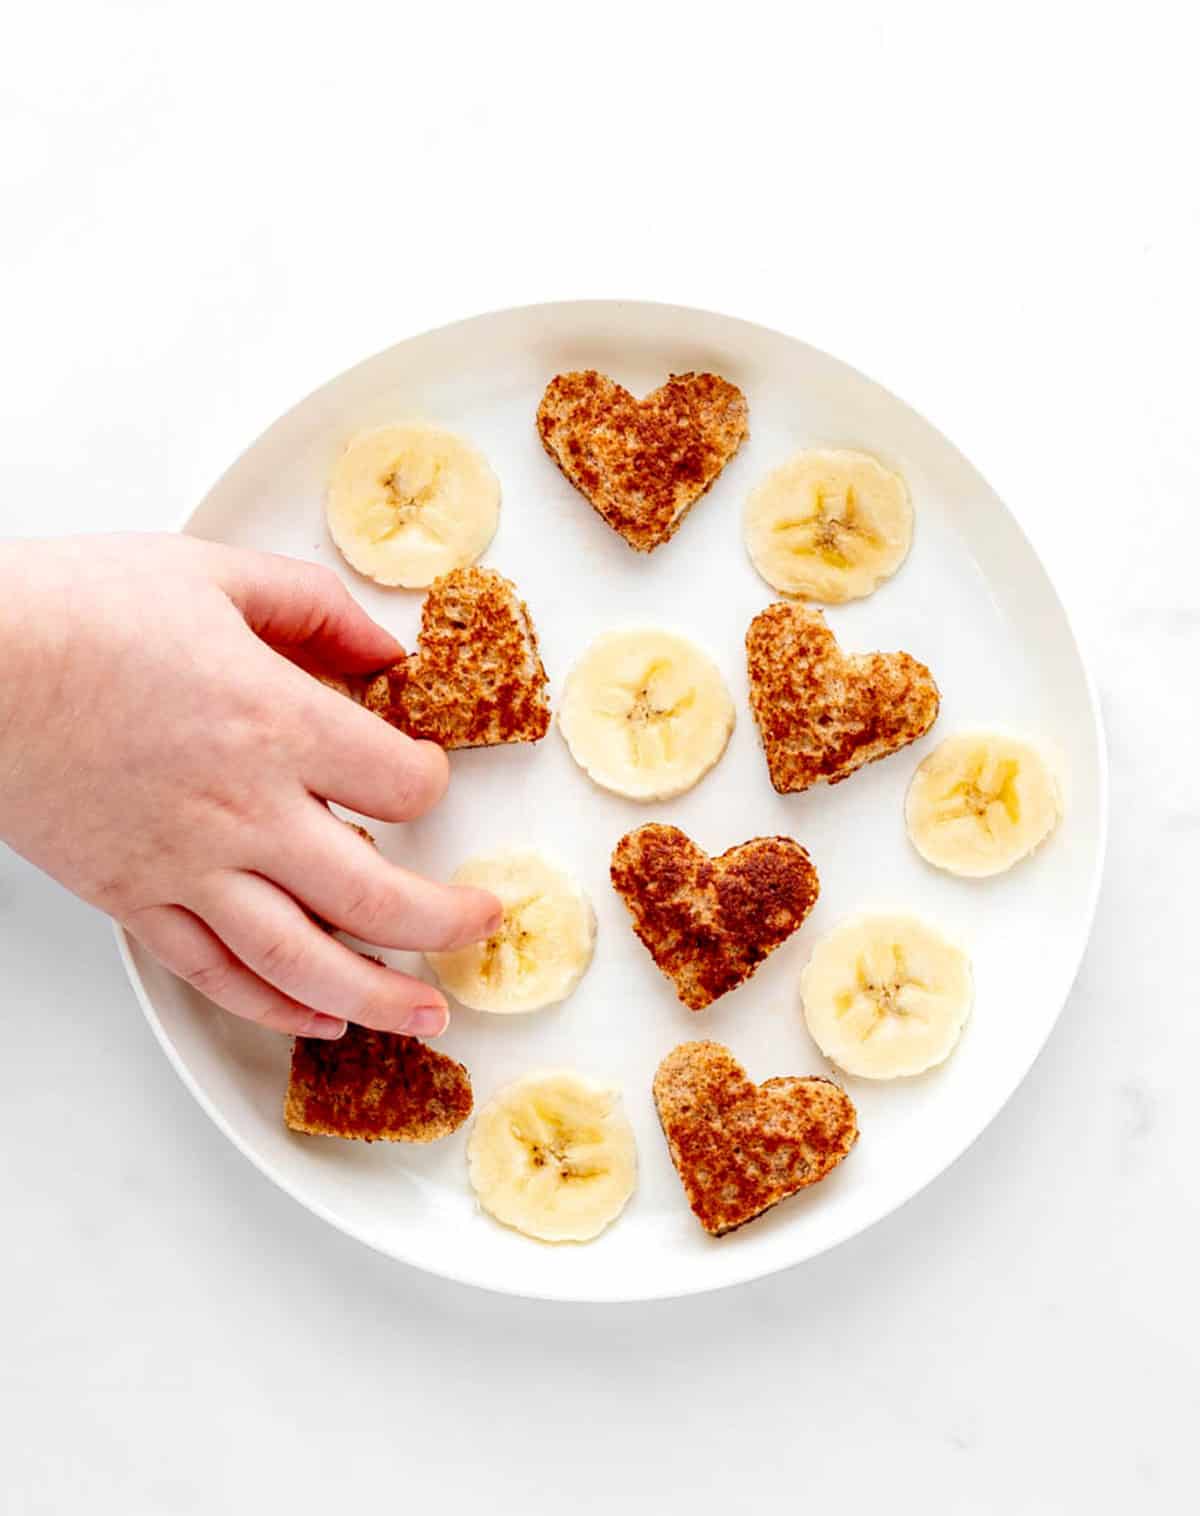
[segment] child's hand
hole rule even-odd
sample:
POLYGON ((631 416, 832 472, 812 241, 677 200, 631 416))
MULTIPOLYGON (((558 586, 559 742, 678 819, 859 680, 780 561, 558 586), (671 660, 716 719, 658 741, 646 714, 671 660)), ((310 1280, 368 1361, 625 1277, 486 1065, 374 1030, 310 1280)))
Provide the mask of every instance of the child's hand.
POLYGON ((358 607, 334 574, 311 564, 176 537, 98 537, 0 544, 0 837, 73 891, 118 919, 163 963, 233 1013, 286 1032, 337 1037, 347 1019, 387 1030, 434 1034, 446 1025, 446 1000, 428 984, 370 962, 319 929, 308 912, 376 945, 440 950, 483 938, 499 924, 500 903, 486 892, 431 883, 392 865, 326 809, 327 799, 390 823, 419 816, 438 802, 447 786, 448 764, 440 748, 407 737, 302 671, 366 672, 398 659, 402 648, 358 607))

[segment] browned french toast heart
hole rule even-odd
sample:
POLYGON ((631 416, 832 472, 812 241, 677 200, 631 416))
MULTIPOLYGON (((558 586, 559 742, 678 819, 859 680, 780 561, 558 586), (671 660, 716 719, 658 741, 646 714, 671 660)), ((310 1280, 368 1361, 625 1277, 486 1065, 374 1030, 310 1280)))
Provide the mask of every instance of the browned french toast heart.
POLYGON ((348 1024, 343 1037, 333 1040, 300 1037, 295 1040, 285 1106, 285 1124, 298 1132, 354 1139, 427 1143, 442 1138, 457 1129, 469 1116, 473 1103, 471 1081, 464 1066, 415 1037, 348 1024))
POLYGON ((790 1195, 825 1178, 848 1153, 859 1136, 854 1104, 841 1088, 825 1078, 776 1077, 756 1086, 726 1047, 713 1041, 680 1044, 661 1061, 653 1083, 654 1098, 670 1153, 693 1212, 710 1235, 721 1236, 757 1217, 790 1195))
POLYGON ((448 749, 537 741, 547 733, 550 717, 546 672, 539 656, 537 636, 527 608, 509 579, 489 569, 459 569, 434 581, 424 602, 417 651, 376 677, 365 687, 364 704, 412 737, 431 740, 448 749))
POLYGON ((667 383, 640 400, 604 374, 591 370, 560 374, 549 382, 538 407, 536 425, 544 447, 571 484, 585 496, 604 520, 638 551, 650 552, 672 536, 696 501, 709 489, 748 434, 748 406, 742 391, 716 374, 692 372, 670 376, 667 383))
POLYGON ((680 1000, 694 1012, 702 1009, 749 978, 765 958, 801 925, 817 900, 819 888, 817 873, 804 848, 788 837, 767 837, 745 842, 712 859, 678 828, 652 822, 629 833, 618 842, 611 861, 611 881, 633 915, 634 929, 660 969, 673 983, 680 1000))
POLYGON ((938 715, 940 695, 930 670, 906 652, 847 655, 842 652, 822 613, 798 604, 775 603, 753 619, 746 637, 751 706, 761 734, 772 784, 779 793, 800 792, 819 782, 838 783, 865 764, 890 755, 926 734, 938 715))

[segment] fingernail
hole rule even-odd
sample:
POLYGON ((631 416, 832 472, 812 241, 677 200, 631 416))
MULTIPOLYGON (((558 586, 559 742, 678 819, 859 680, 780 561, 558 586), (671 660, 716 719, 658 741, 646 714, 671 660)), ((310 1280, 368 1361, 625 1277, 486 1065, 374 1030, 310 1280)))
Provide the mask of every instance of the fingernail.
POLYGON ((304 1029, 303 1035, 331 1040, 336 1040, 344 1035, 348 1026, 345 1020, 317 1013, 312 1016, 304 1029))
POLYGON ((490 936, 499 931, 503 921, 503 910, 497 910, 488 917, 485 926, 485 935, 490 936))
POLYGON ((411 1012, 405 1029, 409 1034, 423 1036, 436 1036, 443 1032, 448 1024, 449 1016, 448 1008, 443 1005, 418 1006, 411 1012))

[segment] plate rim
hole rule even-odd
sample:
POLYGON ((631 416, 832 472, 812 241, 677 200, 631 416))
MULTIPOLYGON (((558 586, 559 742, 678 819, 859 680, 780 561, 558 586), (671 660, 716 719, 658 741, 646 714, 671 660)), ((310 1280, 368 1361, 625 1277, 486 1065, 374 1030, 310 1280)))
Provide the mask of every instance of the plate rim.
MULTIPOLYGON (((988 487, 1040 567, 1059 610, 1082 676, 1096 758, 1098 832, 1079 947, 1060 1001, 1010 1088, 982 1115, 970 1137, 956 1153, 864 1223, 851 1221, 815 1247, 785 1262, 754 1263, 732 1277, 600 1294, 593 1287, 556 1292, 499 1282, 455 1266, 453 1257, 435 1264, 373 1238, 300 1189, 244 1138, 203 1090, 166 1031, 136 963, 128 931, 118 922, 113 922, 118 952, 137 1000, 158 1043, 185 1087, 217 1128, 262 1175, 311 1214, 380 1255, 433 1276, 502 1296, 567 1304, 619 1305, 698 1296, 791 1271, 872 1229, 945 1175, 968 1153, 1026 1081, 1066 1008, 1092 937, 1107 858, 1110 816, 1110 782, 1108 748, 1097 686, 1073 616, 1020 514, 988 483, 988 487)), ((584 298, 500 306, 408 334, 355 361, 299 397, 247 443, 196 500, 173 530, 184 535, 191 519, 249 453, 304 406, 356 370, 413 341, 505 316, 538 312, 630 308, 717 320, 797 343, 852 373, 916 416, 948 449, 986 480, 979 469, 924 412, 852 364, 788 331, 720 310, 661 301, 619 298, 584 298)))

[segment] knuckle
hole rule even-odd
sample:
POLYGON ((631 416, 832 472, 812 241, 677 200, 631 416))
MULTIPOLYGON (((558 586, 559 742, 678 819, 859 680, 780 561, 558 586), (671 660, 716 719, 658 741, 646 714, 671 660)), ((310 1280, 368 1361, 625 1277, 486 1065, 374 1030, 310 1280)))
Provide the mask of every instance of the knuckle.
POLYGON ((368 989, 360 995, 352 1019, 358 1024, 379 1029, 394 1029, 397 1016, 396 999, 387 980, 384 976, 385 972, 380 964, 380 976, 370 982, 368 989))
POLYGON ((407 814, 419 814, 429 809, 439 801, 448 783, 448 762, 443 751, 434 745, 427 743, 410 743, 402 753, 395 774, 396 804, 407 814))
POLYGON ((388 935, 402 911, 402 907, 394 892, 376 885, 363 883, 355 887, 347 898, 345 911, 349 929, 365 941, 377 941, 388 935))
POLYGON ((218 1001, 228 989, 231 978, 231 970, 228 964, 219 960, 210 960, 191 965, 183 972, 182 977, 187 983, 211 1000, 218 1001))
MULTIPOLYGON (((413 996, 406 983, 402 982, 394 986, 388 986, 364 1000, 355 1019, 364 1025, 391 1032, 404 1032, 409 1024, 413 1007, 413 996)), ((394 975, 400 981, 402 976, 394 975)))
POLYGON ((202 787, 196 801, 210 820, 231 822, 235 827, 243 827, 255 819, 258 809, 252 797, 244 790, 209 783, 202 787))
POLYGON ((350 598, 349 592, 337 573, 328 566, 313 564, 309 572, 308 591, 314 602, 312 613, 315 632, 323 627, 331 614, 336 615, 344 610, 350 598))
POLYGON ((417 815, 421 808, 419 786, 415 783, 411 774, 402 769, 396 777, 393 787, 392 802, 396 816, 401 820, 417 815))
POLYGON ((263 977, 277 981, 293 981, 302 975, 309 957, 302 941, 290 936, 270 939, 266 944, 258 957, 263 977))

